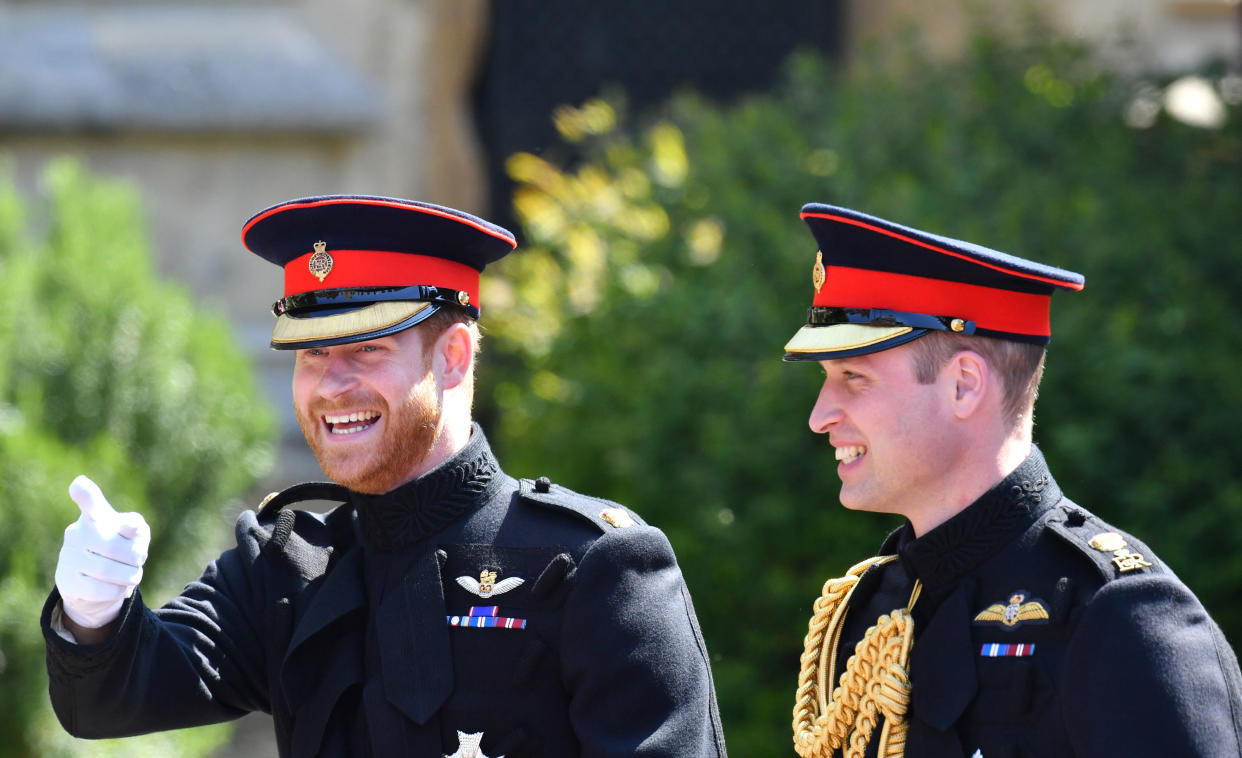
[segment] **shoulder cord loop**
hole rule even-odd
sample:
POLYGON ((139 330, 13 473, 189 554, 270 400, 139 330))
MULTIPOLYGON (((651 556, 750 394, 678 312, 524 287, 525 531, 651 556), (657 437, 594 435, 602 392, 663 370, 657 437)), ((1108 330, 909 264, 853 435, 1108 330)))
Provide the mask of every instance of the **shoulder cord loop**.
POLYGON ((885 716, 877 754, 883 758, 901 758, 904 754, 907 727, 905 717, 910 699, 908 660, 915 629, 910 612, 920 593, 922 584, 916 580, 907 607, 882 616, 866 632, 848 661, 830 700, 824 698, 833 679, 839 644, 850 597, 861 576, 868 568, 896 560, 896 555, 871 557, 850 568, 845 577, 827 580, 819 598, 815 601, 804 644, 793 716, 794 749, 801 758, 829 758, 840 748, 844 758, 863 758, 879 715, 885 716))

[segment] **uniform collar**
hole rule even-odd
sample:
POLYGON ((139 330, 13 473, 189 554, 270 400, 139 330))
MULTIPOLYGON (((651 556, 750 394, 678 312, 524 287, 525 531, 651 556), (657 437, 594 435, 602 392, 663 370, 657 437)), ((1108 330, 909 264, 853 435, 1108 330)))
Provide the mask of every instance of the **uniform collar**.
POLYGON ((378 552, 394 552, 410 546, 486 502, 493 484, 501 480, 499 465, 480 426, 474 423, 469 441, 458 453, 432 471, 383 495, 368 495, 351 491, 350 498, 356 512, 363 541, 367 547, 378 552))
POLYGON ((915 539, 909 522, 889 536, 882 549, 883 554, 898 553, 908 573, 921 580, 925 588, 935 594, 945 591, 1022 534, 1044 512, 1062 499, 1061 490, 1051 476, 1041 452, 1033 445, 1030 455, 1013 471, 968 507, 921 537, 915 539))

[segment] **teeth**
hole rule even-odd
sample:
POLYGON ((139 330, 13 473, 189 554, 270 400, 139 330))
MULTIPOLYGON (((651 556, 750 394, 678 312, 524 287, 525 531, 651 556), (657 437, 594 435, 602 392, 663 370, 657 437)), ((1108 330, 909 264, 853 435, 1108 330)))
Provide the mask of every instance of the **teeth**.
POLYGON ((365 421, 377 418, 380 414, 375 411, 363 411, 337 416, 325 415, 324 420, 330 424, 342 424, 360 421, 365 421))
POLYGON ((835 449, 835 459, 844 463, 849 463, 855 460, 865 454, 867 450, 865 446, 843 446, 835 449))

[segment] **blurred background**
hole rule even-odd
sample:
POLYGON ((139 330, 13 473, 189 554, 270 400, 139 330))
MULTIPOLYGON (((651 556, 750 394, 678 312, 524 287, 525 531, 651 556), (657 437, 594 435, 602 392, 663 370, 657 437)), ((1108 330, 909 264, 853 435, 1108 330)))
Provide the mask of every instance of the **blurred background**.
POLYGON ((155 533, 143 593, 163 602, 231 541, 233 519, 269 491, 321 475, 288 408, 290 356, 267 349, 281 272, 241 249, 238 231, 251 213, 294 196, 334 193, 390 194, 452 205, 511 226, 522 246, 484 277, 485 345, 476 410, 509 474, 552 480, 630 505, 670 535, 691 588, 712 658, 727 740, 734 756, 791 756, 791 708, 805 623, 822 582, 873 551, 894 521, 839 508, 831 452, 804 424, 818 386, 816 370, 780 362, 782 344, 805 319, 815 244, 796 214, 805 201, 836 203, 1085 273, 1085 292, 1054 297, 1052 341, 1035 434, 1068 496, 1147 541, 1199 595, 1236 647, 1242 640, 1242 326, 1236 314, 1242 286, 1242 11, 1237 0, 1108 0, 1023 3, 949 0, 667 0, 658 4, 537 0, 376 0, 225 3, 0 1, 0 648, 0 756, 275 756, 268 718, 124 741, 85 742, 66 737, 49 710, 39 622, 64 528, 77 514, 64 489, 75 474, 90 473, 120 509, 142 510, 155 533))

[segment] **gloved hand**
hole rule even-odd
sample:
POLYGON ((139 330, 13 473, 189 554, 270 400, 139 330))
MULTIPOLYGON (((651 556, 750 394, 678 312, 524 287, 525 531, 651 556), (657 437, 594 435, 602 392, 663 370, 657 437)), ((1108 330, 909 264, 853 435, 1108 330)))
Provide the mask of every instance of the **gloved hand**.
POLYGON ((142 578, 142 566, 148 555, 150 529, 141 514, 135 512, 117 513, 108 502, 97 485, 85 476, 77 476, 69 487, 69 494, 81 510, 81 518, 67 527, 55 574, 55 583, 61 595, 63 611, 75 623, 84 627, 99 628, 115 620, 125 599, 129 597, 142 578))

